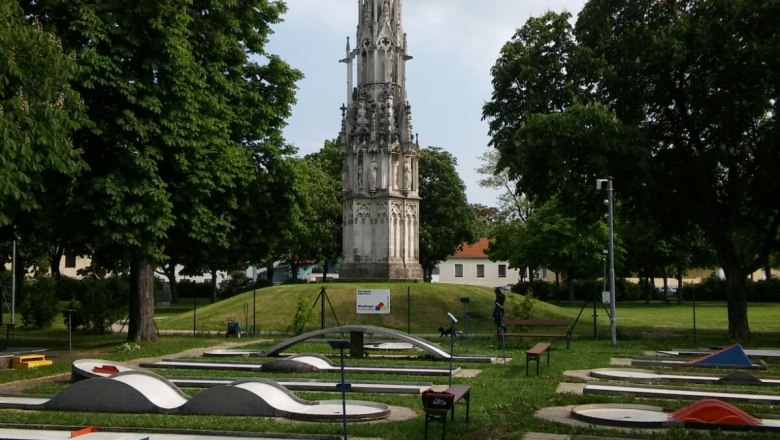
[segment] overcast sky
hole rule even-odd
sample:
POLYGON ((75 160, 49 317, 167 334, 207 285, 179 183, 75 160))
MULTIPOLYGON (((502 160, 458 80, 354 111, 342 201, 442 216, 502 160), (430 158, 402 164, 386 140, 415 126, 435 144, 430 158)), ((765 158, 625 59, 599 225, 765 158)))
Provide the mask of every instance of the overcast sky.
MULTIPOLYGON (((414 131, 418 133, 421 147, 436 146, 451 152, 458 159, 458 172, 465 183, 469 202, 495 207, 497 192, 479 187, 480 175, 475 171, 481 164, 479 158, 488 148, 489 141, 487 123, 481 120, 482 107, 492 93, 490 70, 498 56, 501 47, 528 18, 541 15, 549 10, 560 12, 566 10, 576 16, 586 0, 405 0, 403 6, 403 26, 408 38, 408 53, 414 58, 407 63, 407 96, 411 106, 414 131)), ((287 140, 298 148, 301 155, 319 151, 325 140, 336 138, 340 129, 341 113, 339 109, 346 101, 346 65, 337 61, 345 57, 346 38, 350 37, 353 48, 357 23, 357 0, 286 0, 288 11, 284 16, 284 22, 275 26, 267 49, 304 73, 305 78, 298 83, 297 101, 285 132, 287 140)))

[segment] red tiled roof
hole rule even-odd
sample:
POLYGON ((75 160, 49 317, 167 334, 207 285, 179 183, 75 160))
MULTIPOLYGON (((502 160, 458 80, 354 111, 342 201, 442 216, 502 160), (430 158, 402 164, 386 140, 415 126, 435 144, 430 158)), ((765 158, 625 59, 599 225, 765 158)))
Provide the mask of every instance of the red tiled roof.
POLYGON ((491 240, 487 238, 483 238, 472 244, 464 244, 462 249, 456 252, 451 258, 469 258, 486 259, 488 258, 485 252, 491 240))

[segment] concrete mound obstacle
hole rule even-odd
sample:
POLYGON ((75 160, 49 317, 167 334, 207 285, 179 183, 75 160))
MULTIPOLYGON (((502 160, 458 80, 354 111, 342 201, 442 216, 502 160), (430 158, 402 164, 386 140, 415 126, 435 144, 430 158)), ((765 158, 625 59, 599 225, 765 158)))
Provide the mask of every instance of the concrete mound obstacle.
POLYGON ((130 413, 162 413, 175 412, 189 400, 188 396, 168 380, 151 372, 141 371, 126 371, 107 377, 94 377, 76 382, 56 395, 44 404, 45 409, 75 411, 130 413))
POLYGON ((96 377, 108 377, 122 372, 131 371, 138 371, 139 369, 132 365, 114 361, 108 361, 96 359, 80 359, 72 361, 71 372, 71 381, 75 382, 86 379, 96 377))
MULTIPOLYGON (((337 421, 342 419, 342 400, 309 401, 299 398, 284 387, 273 381, 262 379, 248 379, 235 382, 227 386, 210 388, 195 396, 180 409, 181 414, 215 414, 215 408, 220 415, 261 416, 282 417, 303 420, 332 420, 337 421)), ((374 420, 386 417, 390 410, 386 405, 369 402, 347 400, 346 405, 347 420, 374 420)))
MULTIPOLYGON (((323 421, 342 421, 342 400, 309 401, 299 398, 282 385, 267 379, 245 379, 207 389, 191 398, 169 380, 148 371, 132 370, 100 377, 91 377, 77 381, 47 401, 37 402, 33 405, 20 403, 17 408, 74 411, 125 413, 150 413, 282 417, 300 420, 323 421)), ((377 420, 387 417, 390 412, 389 406, 380 403, 346 400, 346 417, 352 420, 377 420)), ((104 362, 97 368, 107 375, 111 369, 104 362)), ((90 363, 81 363, 79 369, 89 370, 90 363)))
POLYGON ((589 423, 634 428, 659 428, 683 425, 687 427, 700 428, 771 430, 776 431, 780 430, 780 419, 759 419, 734 406, 716 399, 704 399, 672 412, 667 413, 661 407, 645 405, 617 404, 593 404, 576 406, 570 410, 573 418, 589 423))

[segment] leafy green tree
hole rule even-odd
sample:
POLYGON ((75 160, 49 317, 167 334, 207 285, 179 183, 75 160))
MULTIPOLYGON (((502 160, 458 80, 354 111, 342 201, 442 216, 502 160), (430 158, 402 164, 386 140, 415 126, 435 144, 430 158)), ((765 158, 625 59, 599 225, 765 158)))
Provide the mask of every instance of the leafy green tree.
POLYGON ((0 226, 11 224, 19 213, 40 209, 42 195, 47 189, 45 178, 48 173, 71 177, 86 169, 80 153, 73 145, 71 135, 83 122, 83 106, 77 93, 68 82, 75 77, 78 68, 75 60, 64 52, 60 41, 37 21, 26 22, 24 14, 18 3, 4 0, 0 4, 0 103, 0 130, 3 146, 0 152, 0 226))
POLYGON ((498 169, 499 154, 498 150, 493 149, 485 152, 480 158, 482 164, 476 171, 484 177, 480 179, 479 184, 483 187, 496 189, 502 191, 497 198, 499 207, 499 216, 509 220, 516 218, 525 223, 525 221, 532 211, 532 207, 526 195, 521 192, 516 180, 511 179, 506 168, 498 169))
POLYGON ((576 24, 576 34, 583 45, 606 64, 600 73, 598 95, 602 101, 608 103, 622 123, 641 129, 643 140, 641 145, 652 159, 647 181, 654 212, 674 212, 678 221, 690 221, 701 229, 715 251, 727 280, 729 337, 747 340, 750 336, 745 285, 747 275, 760 266, 776 241, 780 218, 780 200, 776 196, 780 182, 776 177, 780 171, 780 151, 778 147, 778 76, 780 65, 775 54, 780 44, 780 23, 772 19, 780 10, 777 2, 765 0, 688 0, 675 2, 591 0, 582 11, 576 24))
POLYGON ((306 156, 306 160, 313 166, 322 172, 313 174, 312 178, 317 178, 312 187, 315 192, 312 196, 312 209, 314 233, 314 243, 316 243, 316 261, 323 263, 323 271, 324 281, 326 280, 328 271, 341 256, 343 231, 342 227, 343 217, 341 199, 341 161, 338 142, 334 140, 327 140, 319 152, 306 156))
POLYGON ((457 159, 448 152, 436 147, 429 147, 420 150, 419 169, 419 193, 422 199, 420 206, 420 261, 423 271, 424 280, 430 283, 433 270, 437 264, 453 254, 465 243, 474 243, 478 238, 476 232, 476 216, 474 211, 468 204, 465 192, 465 185, 456 170, 457 159))
POLYGON ((780 216, 776 194, 780 151, 776 147, 778 135, 777 71, 778 23, 770 19, 780 7, 773 1, 690 0, 675 2, 590 0, 580 14, 574 31, 561 18, 569 14, 550 14, 529 21, 504 48, 494 70, 494 97, 483 110, 490 123, 493 144, 500 152, 499 168, 505 167, 534 202, 557 195, 565 205, 583 210, 601 196, 588 189, 595 179, 613 175, 622 209, 645 211, 654 217, 664 234, 683 233, 664 219, 698 226, 712 246, 727 277, 729 336, 746 340, 750 336, 745 289, 746 275, 759 266, 776 242, 780 216))
POLYGON ((297 272, 302 265, 317 262, 323 262, 327 269, 328 264, 335 261, 341 253, 341 237, 342 215, 340 198, 341 192, 340 168, 338 152, 338 145, 333 141, 326 141, 321 151, 300 159, 295 159, 295 180, 293 184, 294 196, 293 207, 295 214, 285 229, 280 246, 280 255, 290 266, 293 280, 297 280, 297 272))
POLYGON ((476 217, 475 230, 476 236, 480 238, 487 237, 494 237, 494 228, 503 221, 503 217, 498 208, 490 207, 480 204, 472 204, 470 205, 474 212, 476 217))
POLYGON ((238 200, 234 189, 253 178, 252 158, 274 154, 281 144, 281 129, 292 101, 294 81, 299 75, 279 59, 262 51, 271 23, 278 21, 285 5, 257 0, 224 3, 208 1, 175 1, 140 3, 46 0, 27 3, 28 13, 39 18, 59 35, 68 49, 76 53, 82 69, 76 85, 85 101, 91 124, 77 134, 76 141, 90 166, 90 173, 77 181, 76 204, 92 233, 96 263, 119 269, 129 267, 130 280, 128 341, 156 338, 153 320, 153 268, 163 260, 166 240, 179 231, 179 241, 190 240, 194 249, 227 244, 238 200), (249 55, 258 55, 263 65, 251 60, 249 55))
POLYGON ((557 198, 553 197, 538 207, 525 223, 507 224, 507 230, 496 241, 489 246, 488 254, 492 259, 508 261, 512 267, 523 268, 547 268, 557 273, 563 274, 566 282, 569 302, 574 303, 574 281, 578 278, 591 278, 600 271, 603 245, 607 240, 607 231, 604 223, 587 221, 582 224, 577 223, 582 219, 569 215, 557 198))

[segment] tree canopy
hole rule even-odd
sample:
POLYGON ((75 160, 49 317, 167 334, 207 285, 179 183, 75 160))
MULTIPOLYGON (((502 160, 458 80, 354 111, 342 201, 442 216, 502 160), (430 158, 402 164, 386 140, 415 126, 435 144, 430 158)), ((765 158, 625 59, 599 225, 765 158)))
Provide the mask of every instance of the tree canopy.
POLYGON ((130 267, 131 279, 129 340, 154 339, 152 269, 165 259, 165 246, 173 239, 194 249, 228 245, 239 200, 237 189, 254 181, 258 169, 270 169, 283 146, 281 131, 294 99, 294 83, 301 75, 263 49, 272 25, 285 10, 283 3, 248 0, 227 3, 214 0, 149 2, 142 3, 46 0, 25 1, 26 12, 62 39, 65 50, 74 53, 81 69, 74 83, 86 106, 89 123, 74 136, 74 144, 83 151, 90 170, 75 181, 75 202, 85 227, 89 227, 95 262, 119 269, 130 267))
POLYGON ((0 132, 4 146, 0 150, 0 226, 10 225, 18 214, 41 209, 41 199, 48 189, 45 180, 48 175, 75 176, 86 168, 79 149, 74 148, 71 135, 84 122, 83 107, 78 94, 69 84, 77 73, 77 62, 65 52, 57 37, 43 28, 39 21, 27 22, 17 2, 3 0, 0 4, 0 112, 0 132))
POLYGON ((689 222, 703 232, 727 277, 729 336, 736 338, 750 338, 744 284, 747 274, 761 266, 776 245, 780 218, 780 199, 772 196, 779 188, 778 109, 778 60, 774 54, 780 45, 779 22, 769 19, 780 11, 778 2, 743 0, 688 0, 668 3, 654 0, 591 0, 586 4, 573 29, 568 22, 569 14, 550 13, 530 21, 505 45, 493 70, 493 97, 484 107, 484 116, 489 120, 493 146, 500 152, 499 169, 507 169, 532 200, 547 200, 554 195, 567 206, 598 211, 600 195, 593 189, 595 179, 613 176, 620 208, 641 211, 652 217, 664 235, 681 234, 689 222))
POLYGON ((465 193, 465 185, 456 170, 457 159, 448 152, 436 147, 429 147, 420 150, 419 169, 419 193, 422 199, 420 218, 420 259, 425 281, 430 282, 432 273, 437 264, 453 254, 465 243, 473 243, 480 237, 476 237, 476 214, 467 201, 465 193))

